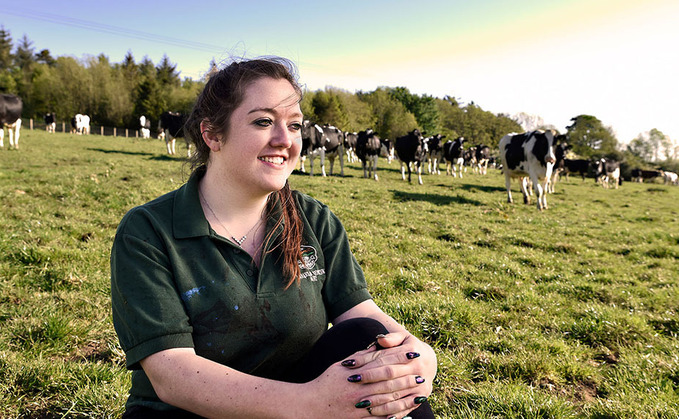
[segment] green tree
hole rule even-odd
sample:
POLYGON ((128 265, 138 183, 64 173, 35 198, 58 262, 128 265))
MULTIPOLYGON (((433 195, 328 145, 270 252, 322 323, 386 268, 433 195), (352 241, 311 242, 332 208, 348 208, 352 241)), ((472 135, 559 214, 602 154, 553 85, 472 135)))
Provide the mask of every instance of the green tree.
POLYGON ((573 152, 585 158, 607 156, 611 157, 620 155, 617 149, 618 144, 617 140, 609 127, 604 127, 600 120, 593 116, 589 115, 580 115, 571 119, 572 124, 566 127, 569 144, 573 146, 573 152))
POLYGON ((5 70, 10 70, 13 64, 12 51, 13 45, 11 36, 9 31, 5 30, 4 26, 0 26, 0 71, 5 70))
POLYGON ((176 69, 177 65, 172 63, 167 55, 163 55, 160 63, 156 68, 156 76, 159 83, 162 87, 168 86, 179 87, 181 83, 179 76, 179 71, 178 73, 176 69))
POLYGON ((383 138, 388 139, 394 139, 407 133, 418 127, 418 125, 414 115, 406 109, 404 105, 389 94, 388 88, 381 87, 370 93, 359 93, 359 98, 371 106, 375 120, 374 131, 383 138))
POLYGON ((52 57, 50 52, 48 49, 44 49, 35 55, 35 62, 45 64, 49 66, 53 66, 56 64, 56 60, 52 57))
POLYGON ((435 98, 426 95, 420 96, 413 94, 405 87, 389 88, 389 94, 395 99, 402 103, 408 111, 414 115, 421 130, 429 134, 433 134, 438 133, 440 129, 439 124, 440 115, 436 103, 435 98))

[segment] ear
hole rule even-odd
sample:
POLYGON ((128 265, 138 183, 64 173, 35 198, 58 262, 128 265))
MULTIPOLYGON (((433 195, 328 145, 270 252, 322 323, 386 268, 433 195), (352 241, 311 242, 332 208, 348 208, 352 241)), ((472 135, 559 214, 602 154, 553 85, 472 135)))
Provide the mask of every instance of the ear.
POLYGON ((214 152, 220 151, 222 140, 221 136, 211 131, 211 126, 208 120, 204 119, 200 124, 201 136, 203 140, 210 149, 214 152))

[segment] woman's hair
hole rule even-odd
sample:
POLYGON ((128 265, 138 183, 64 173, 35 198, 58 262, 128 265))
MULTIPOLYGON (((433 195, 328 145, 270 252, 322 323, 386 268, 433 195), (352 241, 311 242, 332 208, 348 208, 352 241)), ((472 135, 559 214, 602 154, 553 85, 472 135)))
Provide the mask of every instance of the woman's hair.
MULTIPOLYGON (((205 121, 209 132, 222 135, 222 139, 227 137, 231 115, 244 102, 246 89, 261 78, 283 79, 289 81, 301 101, 302 90, 297 80, 295 65, 289 60, 279 57, 266 57, 256 59, 234 62, 222 69, 211 73, 205 87, 198 97, 192 111, 187 120, 185 127, 186 134, 195 147, 195 152, 190 159, 191 167, 194 171, 209 164, 210 149, 202 139, 201 123, 205 121)), ((273 234, 282 226, 282 233, 270 252, 281 246, 283 261, 283 273, 288 287, 294 282, 300 280, 300 270, 302 235, 302 221, 287 180, 285 186, 280 190, 270 194, 266 208, 266 218, 274 217, 276 221, 275 227, 269 232, 263 243, 263 248, 273 238, 273 234)))

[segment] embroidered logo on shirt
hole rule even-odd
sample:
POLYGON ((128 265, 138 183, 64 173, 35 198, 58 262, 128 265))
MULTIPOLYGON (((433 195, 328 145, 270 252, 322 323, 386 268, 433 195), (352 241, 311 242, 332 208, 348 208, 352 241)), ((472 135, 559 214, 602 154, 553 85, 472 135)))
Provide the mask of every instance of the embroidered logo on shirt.
POLYGON ((309 278, 313 282, 317 281, 319 275, 325 275, 325 269, 315 269, 318 258, 316 249, 311 246, 301 245, 302 260, 298 260, 298 264, 301 270, 306 271, 301 273, 301 279, 309 278))

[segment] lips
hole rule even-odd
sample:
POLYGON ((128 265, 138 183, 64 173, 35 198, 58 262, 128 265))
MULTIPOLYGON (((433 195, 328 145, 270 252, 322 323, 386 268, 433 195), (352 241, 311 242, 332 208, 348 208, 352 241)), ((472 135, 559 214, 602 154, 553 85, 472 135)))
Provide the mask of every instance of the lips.
POLYGON ((281 165, 285 163, 285 158, 283 157, 259 157, 258 159, 265 162, 274 164, 279 165, 281 165))

